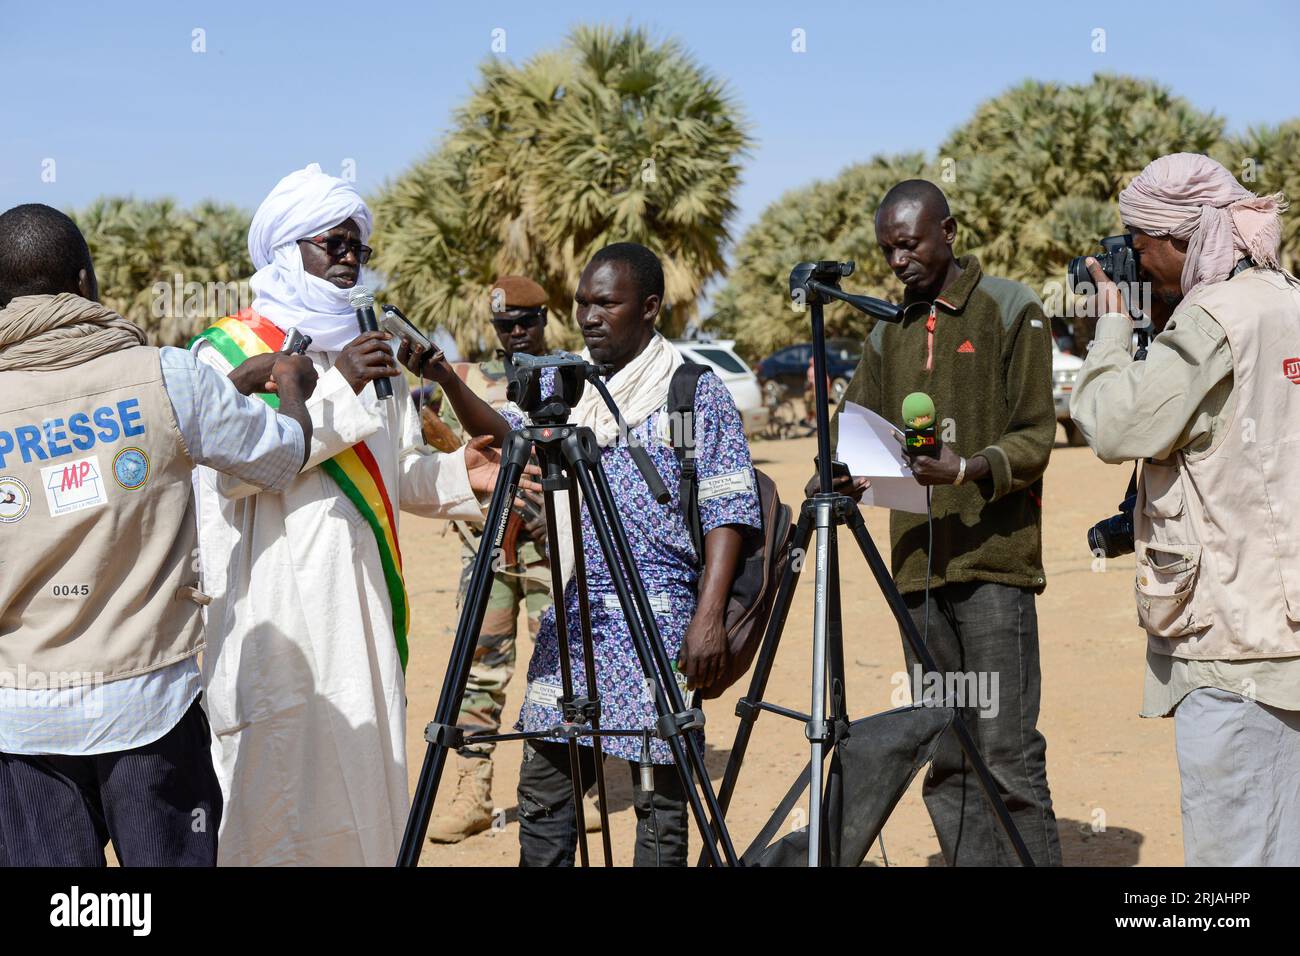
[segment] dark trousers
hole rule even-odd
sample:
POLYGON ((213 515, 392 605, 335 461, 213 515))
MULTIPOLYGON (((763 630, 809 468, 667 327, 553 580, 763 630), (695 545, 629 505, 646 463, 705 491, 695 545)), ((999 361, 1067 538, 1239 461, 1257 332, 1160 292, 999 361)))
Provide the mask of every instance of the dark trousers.
MULTIPOLYGON (((914 701, 945 696, 958 689, 956 702, 1036 864, 1060 865, 1060 846, 1046 773, 1046 740, 1037 729, 1041 688, 1035 595, 1029 590, 988 582, 948 584, 930 592, 927 646, 940 671, 961 679, 924 679, 918 688, 916 661, 905 640, 904 647, 914 701)), ((950 730, 941 740, 923 786, 923 795, 945 859, 951 865, 1016 865, 1018 860, 955 736, 950 730)), ((926 603, 922 592, 903 596, 917 629, 924 637, 926 603)))
MULTIPOLYGON (((577 833, 568 745, 541 741, 525 741, 518 789, 521 867, 573 866, 577 845, 577 833)), ((634 763, 619 760, 631 769, 637 823, 634 866, 687 866, 687 800, 675 765, 655 765, 653 794, 641 789, 639 767, 634 763)), ((593 747, 579 746, 582 789, 586 790, 595 783, 595 763, 593 747)))
POLYGON ((12 866, 106 866, 104 849, 110 839, 122 866, 215 866, 223 796, 211 761, 209 724, 197 699, 178 724, 158 741, 131 750, 88 756, 47 755, 35 756, 0 753, 0 837, 12 866))

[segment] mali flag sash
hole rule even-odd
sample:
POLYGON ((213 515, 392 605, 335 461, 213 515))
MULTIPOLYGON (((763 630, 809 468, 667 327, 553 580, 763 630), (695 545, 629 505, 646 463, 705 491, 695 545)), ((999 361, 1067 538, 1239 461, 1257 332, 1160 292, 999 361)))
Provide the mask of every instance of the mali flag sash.
MULTIPOLYGON (((321 463, 320 467, 332 478, 346 497, 355 505, 374 533, 392 609, 394 637, 404 671, 408 660, 409 597, 404 582, 401 556, 391 501, 375 458, 363 441, 321 463)), ((237 314, 223 318, 196 337, 206 339, 235 367, 252 356, 281 350, 286 334, 267 319, 247 308, 237 314)), ((279 406, 278 395, 261 393, 257 396, 275 409, 279 406)))

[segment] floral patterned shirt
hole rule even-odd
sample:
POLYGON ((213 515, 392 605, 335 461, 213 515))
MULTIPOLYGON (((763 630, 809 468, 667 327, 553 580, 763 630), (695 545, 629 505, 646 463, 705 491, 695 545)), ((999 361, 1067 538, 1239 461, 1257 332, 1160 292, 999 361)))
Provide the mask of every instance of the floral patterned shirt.
MULTIPOLYGON (((678 486, 681 470, 673 449, 659 439, 659 421, 668 412, 661 408, 631 432, 632 440, 643 443, 672 497, 666 505, 655 502, 625 443, 602 448, 602 463, 639 572, 649 595, 657 627, 670 658, 676 662, 696 605, 696 585, 702 564, 694 549, 679 505, 678 486)), ((752 462, 739 411, 724 384, 711 372, 699 377, 695 399, 694 431, 702 533, 726 524, 761 529, 760 507, 752 462)), ((602 729, 652 729, 658 716, 584 499, 581 544, 585 558, 602 729)), ((562 693, 554 607, 545 610, 529 667, 527 695, 516 730, 539 731, 561 722, 555 699, 562 693)), ((575 692, 580 698, 586 694, 576 582, 570 579, 564 594, 575 692)), ((603 751, 633 761, 640 759, 642 744, 640 737, 603 737, 603 751)), ((671 763, 671 753, 664 740, 650 738, 654 763, 671 763)), ((590 747, 593 738, 585 737, 578 742, 590 747)))

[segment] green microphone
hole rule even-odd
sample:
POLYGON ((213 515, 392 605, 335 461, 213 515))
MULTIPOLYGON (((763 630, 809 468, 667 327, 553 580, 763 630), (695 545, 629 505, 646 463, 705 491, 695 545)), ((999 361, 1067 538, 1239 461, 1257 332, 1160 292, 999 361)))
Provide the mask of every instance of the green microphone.
POLYGON ((935 431, 935 409, 932 399, 925 392, 915 392, 906 396, 902 405, 902 417, 904 424, 904 452, 912 457, 923 456, 938 459, 941 445, 935 431))

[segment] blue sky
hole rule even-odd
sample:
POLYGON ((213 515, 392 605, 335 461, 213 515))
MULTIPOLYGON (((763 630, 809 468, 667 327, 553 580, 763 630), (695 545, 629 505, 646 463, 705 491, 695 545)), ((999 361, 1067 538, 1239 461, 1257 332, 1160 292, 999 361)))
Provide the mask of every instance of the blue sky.
POLYGON ((758 141, 746 165, 737 232, 783 192, 880 152, 933 148, 981 102, 1025 78, 1085 81, 1097 70, 1157 77, 1196 105, 1225 117, 1231 130, 1300 115, 1300 3, 1259 0, 1237 10, 1224 3, 908 2, 644 2, 314 3, 37 3, 0 0, 0 74, 5 92, 0 110, 0 210, 25 200, 78 208, 100 194, 171 195, 186 205, 211 197, 253 208, 280 176, 313 160, 336 173, 351 158, 360 187, 367 193, 430 150, 475 79, 497 27, 506 30, 507 57, 518 61, 558 44, 576 22, 636 23, 681 40, 702 63, 728 82, 758 141), (191 52, 194 29, 205 30, 207 53, 191 52), (791 51, 794 29, 806 31, 806 53, 791 51), (1105 29, 1106 52, 1092 52, 1095 28, 1105 29), (55 182, 41 181, 45 160, 54 159, 55 182))

